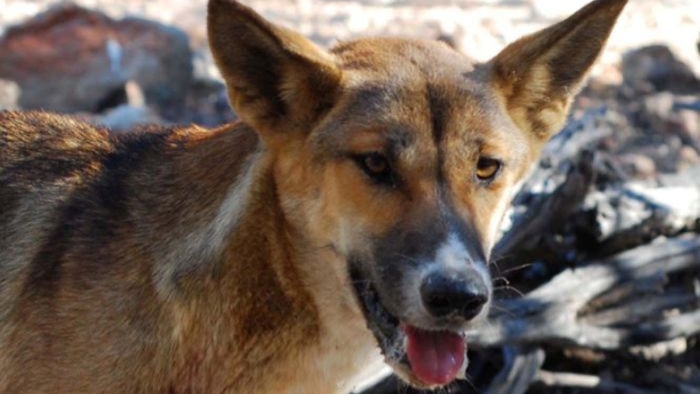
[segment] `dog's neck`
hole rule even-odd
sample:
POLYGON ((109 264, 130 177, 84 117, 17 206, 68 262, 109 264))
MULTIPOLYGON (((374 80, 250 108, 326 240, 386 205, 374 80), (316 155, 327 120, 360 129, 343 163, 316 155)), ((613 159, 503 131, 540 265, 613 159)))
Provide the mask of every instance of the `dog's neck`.
POLYGON ((308 379, 316 379, 320 391, 336 390, 338 382, 348 380, 366 362, 368 354, 379 354, 353 297, 342 259, 331 247, 318 249, 311 246, 300 229, 295 229, 288 223, 282 210, 270 160, 257 138, 251 137, 252 130, 240 125, 192 144, 169 164, 175 168, 168 175, 178 181, 177 172, 198 172, 201 184, 188 186, 194 191, 186 203, 198 205, 187 210, 198 215, 181 221, 189 225, 175 229, 181 239, 154 249, 159 264, 154 267, 156 287, 163 298, 171 301, 176 346, 179 350, 177 373, 191 375, 192 383, 209 381, 222 383, 236 381, 286 381, 291 386, 298 380, 301 387, 308 387, 308 379), (284 361, 288 356, 302 365, 294 375, 281 379, 266 379, 267 374, 272 373, 270 359, 284 361), (246 349, 231 349, 235 337, 252 338, 246 349), (205 184, 208 176, 231 180, 229 184, 205 184), (351 338, 355 345, 350 352, 338 352, 351 338), (327 369, 328 373, 310 377, 307 371, 327 369), (259 359, 267 368, 250 365, 250 359, 259 359), (207 338, 205 342, 193 343, 190 338, 207 338), (297 349, 297 354, 288 354, 287 349, 297 349), (221 349, 216 352, 205 352, 205 349, 221 349), (206 195, 194 195, 198 191, 206 191, 206 195), (192 335, 202 331, 207 331, 207 335, 192 335), (298 349, 308 349, 300 355, 298 349), (312 366, 319 363, 325 367, 312 366))
MULTIPOLYGON (((301 283, 254 283, 265 280, 295 280, 295 267, 289 267, 299 241, 292 238, 280 206, 268 156, 257 137, 249 127, 239 124, 211 132, 211 136, 177 136, 177 131, 171 139, 184 138, 185 148, 163 153, 169 160, 163 160, 165 169, 155 171, 161 176, 153 181, 153 188, 160 189, 158 194, 167 194, 170 187, 191 190, 190 194, 178 201, 156 207, 150 214, 162 214, 165 209, 174 218, 166 230, 179 236, 167 243, 153 244, 149 248, 155 260, 154 278, 159 292, 166 300, 180 291, 195 289, 199 280, 214 280, 223 287, 229 279, 244 287, 250 285, 262 289, 286 287, 298 288, 301 283)), ((144 218, 145 225, 142 243, 147 245, 154 233, 164 229, 147 226, 148 219, 144 218)), ((148 199, 139 195, 136 199, 148 199)))

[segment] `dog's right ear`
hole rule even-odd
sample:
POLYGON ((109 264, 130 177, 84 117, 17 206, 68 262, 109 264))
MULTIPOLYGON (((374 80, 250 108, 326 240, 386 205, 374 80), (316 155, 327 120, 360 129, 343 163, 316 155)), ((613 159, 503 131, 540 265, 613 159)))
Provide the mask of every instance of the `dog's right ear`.
POLYGON ((210 45, 215 61, 221 71, 227 85, 230 103, 241 119, 253 127, 265 138, 292 133, 308 131, 324 112, 330 108, 334 102, 342 73, 330 55, 302 36, 285 28, 273 25, 249 8, 231 0, 210 0, 208 7, 208 33, 210 45))

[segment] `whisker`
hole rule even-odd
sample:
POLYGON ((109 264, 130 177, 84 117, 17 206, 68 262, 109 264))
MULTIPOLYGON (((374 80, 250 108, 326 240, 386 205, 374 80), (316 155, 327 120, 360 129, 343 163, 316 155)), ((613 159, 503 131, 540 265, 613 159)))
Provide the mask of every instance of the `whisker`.
POLYGON ((494 277, 492 280, 492 284, 496 284, 498 282, 503 282, 505 285, 509 285, 510 283, 510 282, 506 277, 502 276, 497 276, 499 277, 494 277))
POLYGON ((521 265, 520 265, 509 268, 501 273, 503 274, 504 275, 505 275, 522 270, 533 266, 535 264, 533 263, 526 263, 521 265))
POLYGON ((469 375, 465 374, 464 381, 476 392, 478 392, 477 388, 471 377, 469 375))
POLYGON ((505 285, 503 286, 494 286, 493 289, 495 291, 502 291, 506 290, 511 291, 515 293, 520 297, 524 297, 525 293, 514 287, 509 285, 505 285))
POLYGON ((410 256, 402 254, 402 253, 395 252, 393 255, 407 260, 414 263, 420 263, 420 261, 410 256))
MULTIPOLYGON (((509 316, 517 316, 517 314, 511 310, 507 308, 497 305, 492 304, 490 308, 496 311, 501 312, 509 316)), ((486 320, 485 323, 490 326, 491 329, 493 327, 490 325, 490 321, 486 320)))

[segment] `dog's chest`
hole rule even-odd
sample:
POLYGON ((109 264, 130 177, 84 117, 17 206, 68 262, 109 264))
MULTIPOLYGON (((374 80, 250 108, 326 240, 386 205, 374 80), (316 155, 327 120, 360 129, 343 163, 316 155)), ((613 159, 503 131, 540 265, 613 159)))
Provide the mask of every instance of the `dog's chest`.
POLYGON ((316 386, 310 390, 309 381, 302 383, 299 392, 348 393, 386 367, 373 335, 364 326, 364 321, 360 322, 354 322, 344 325, 336 325, 333 330, 326 331, 317 349, 309 354, 309 359, 303 364, 307 366, 309 375, 316 386))
MULTIPOLYGON (((319 359, 319 370, 328 371, 336 371, 340 374, 336 380, 338 392, 347 393, 363 381, 376 370, 385 366, 381 352, 374 338, 369 330, 364 327, 364 320, 361 329, 349 325, 344 329, 339 329, 329 339, 329 347, 319 359)), ((333 375, 329 376, 333 382, 333 375)))

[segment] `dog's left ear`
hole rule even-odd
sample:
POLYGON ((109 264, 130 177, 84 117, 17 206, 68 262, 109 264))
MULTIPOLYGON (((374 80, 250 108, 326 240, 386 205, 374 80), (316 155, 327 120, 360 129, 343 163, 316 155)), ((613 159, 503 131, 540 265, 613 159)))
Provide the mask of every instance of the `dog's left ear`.
POLYGON ((508 113, 516 125, 524 131, 533 133, 537 140, 544 141, 563 128, 572 99, 581 87, 584 77, 598 56, 627 0, 595 0, 562 22, 523 38, 509 45, 494 58, 488 64, 495 90, 502 99, 508 113))
POLYGON ((214 59, 222 74, 227 86, 231 105, 243 121, 251 125, 265 139, 312 128, 315 121, 333 104, 341 76, 341 72, 330 55, 302 36, 283 27, 272 24, 249 8, 233 0, 210 0, 208 7, 208 36, 214 59))

